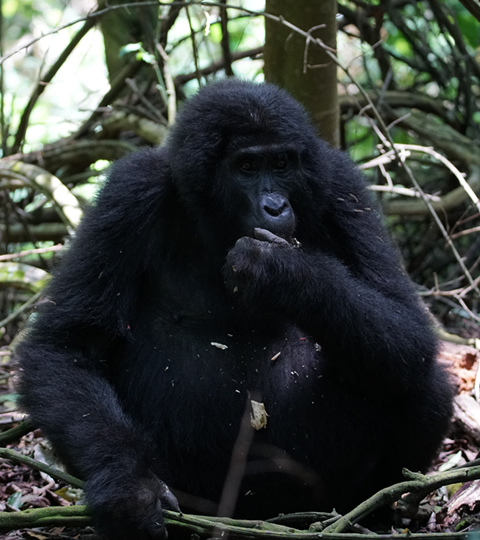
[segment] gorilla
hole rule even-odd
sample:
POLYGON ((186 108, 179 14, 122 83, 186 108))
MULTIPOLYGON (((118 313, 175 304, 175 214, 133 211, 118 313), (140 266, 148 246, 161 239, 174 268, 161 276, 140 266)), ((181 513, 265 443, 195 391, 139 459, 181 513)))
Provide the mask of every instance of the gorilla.
POLYGON ((420 303, 390 241, 362 176, 345 154, 320 141, 302 106, 274 85, 228 80, 204 88, 184 105, 165 144, 159 149, 144 149, 117 162, 91 210, 87 212, 18 348, 21 404, 73 472, 86 480, 86 495, 97 529, 110 538, 162 539, 166 535, 161 508, 187 509, 217 513, 219 504, 235 517, 268 518, 282 512, 335 509, 344 513, 378 489, 400 480, 403 466, 418 472, 426 470, 450 422, 452 394, 449 379, 436 361, 437 346, 428 313, 420 303), (266 414, 255 432, 247 421, 252 400, 264 406, 266 414), (231 481, 233 469, 241 471, 237 484, 231 481))

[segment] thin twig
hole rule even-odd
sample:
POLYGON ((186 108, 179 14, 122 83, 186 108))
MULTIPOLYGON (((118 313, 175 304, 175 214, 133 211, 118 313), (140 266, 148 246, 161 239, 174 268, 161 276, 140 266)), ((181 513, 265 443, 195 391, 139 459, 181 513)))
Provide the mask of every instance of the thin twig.
MULTIPOLYGON (((187 2, 182 2, 176 1, 170 2, 152 1, 148 0, 143 2, 133 2, 115 5, 111 5, 103 9, 91 12, 85 16, 76 19, 51 31, 47 32, 12 51, 0 58, 0 65, 2 65, 5 61, 19 52, 28 48, 42 39, 59 32, 76 24, 92 19, 97 19, 113 11, 120 9, 127 9, 139 8, 143 6, 180 6, 185 7, 197 5, 212 7, 221 7, 223 3, 194 0, 187 2)), ((254 16, 262 16, 280 23, 286 26, 306 38, 308 37, 308 32, 304 31, 280 17, 275 16, 262 11, 248 9, 241 6, 229 5, 226 8, 244 12, 254 16)), ((314 42, 320 42, 326 47, 317 37, 314 42)))
POLYGON ((43 92, 65 62, 75 48, 94 25, 96 20, 91 18, 86 20, 85 24, 77 33, 68 44, 53 65, 48 70, 44 76, 41 76, 28 102, 23 111, 19 125, 15 136, 15 140, 11 152, 16 154, 20 149, 25 137, 31 113, 39 97, 43 92))
POLYGON ((459 302, 462 307, 468 314, 471 318, 477 322, 480 322, 480 317, 478 316, 470 310, 460 295, 453 295, 454 298, 459 302))
POLYGON ((471 286, 478 296, 480 296, 480 291, 476 285, 462 258, 456 248, 448 233, 432 205, 413 174, 410 168, 402 159, 400 154, 385 123, 378 110, 374 105, 369 95, 356 79, 349 69, 343 67, 334 54, 329 51, 320 40, 316 39, 315 42, 320 46, 325 49, 325 53, 338 65, 358 88, 362 95, 369 105, 373 113, 381 128, 384 135, 388 142, 388 146, 393 149, 396 158, 399 165, 401 165, 407 174, 411 183, 419 193, 446 242, 471 286))
POLYGON ((185 10, 190 30, 193 53, 193 57, 195 66, 196 77, 200 88, 202 86, 201 77, 198 62, 198 50, 195 38, 195 32, 194 32, 190 15, 188 4, 185 4, 185 10))
MULTIPOLYGON (((405 196, 419 198, 422 196, 418 192, 411 188, 406 188, 401 186, 381 185, 372 185, 368 187, 371 191, 392 193, 405 196)), ((435 201, 440 201, 441 199, 439 196, 426 194, 429 199, 435 201)))
POLYGON ((42 291, 40 291, 35 294, 26 302, 23 305, 0 322, 0 329, 4 327, 13 321, 33 305, 41 297, 42 291))
POLYGON ((41 254, 60 251, 64 247, 61 243, 53 246, 44 248, 40 248, 22 251, 17 253, 0 255, 0 262, 12 260, 25 257, 34 254, 41 254))
POLYGON ((230 466, 225 481, 218 508, 217 516, 231 516, 236 505, 241 483, 245 473, 247 458, 248 454, 253 438, 254 430, 250 423, 251 397, 249 394, 247 400, 238 435, 232 451, 230 466))
MULTIPOLYGON (((5 104, 4 97, 5 99, 4 84, 4 68, 0 63, 0 136, 2 152, 2 155, 5 156, 7 147, 6 140, 6 135, 7 131, 5 123, 5 109, 4 111, 5 104)), ((3 4, 0 0, 0 58, 2 57, 3 53, 4 29, 3 4)))
MULTIPOLYGON (((404 155, 403 151, 410 151, 424 153, 429 155, 443 164, 452 172, 477 208, 480 212, 480 201, 479 199, 466 180, 464 175, 459 171, 457 167, 441 154, 435 151, 432 147, 428 147, 417 145, 395 143, 394 147, 401 152, 397 155, 394 150, 390 150, 381 156, 380 157, 386 160, 388 159, 392 162, 394 157, 400 156, 402 163, 405 163, 405 158, 409 156, 408 152, 404 155)), ((364 167, 365 169, 368 164, 365 164, 364 167)))
POLYGON ((160 43, 157 43, 157 49, 163 61, 163 69, 168 100, 168 120, 169 124, 173 124, 175 120, 176 116, 176 95, 175 84, 169 68, 169 58, 165 50, 160 43))
POLYGON ((474 233, 480 232, 480 226, 476 226, 471 228, 460 231, 459 232, 454 234, 450 234, 450 236, 453 240, 458 238, 464 236, 474 233))

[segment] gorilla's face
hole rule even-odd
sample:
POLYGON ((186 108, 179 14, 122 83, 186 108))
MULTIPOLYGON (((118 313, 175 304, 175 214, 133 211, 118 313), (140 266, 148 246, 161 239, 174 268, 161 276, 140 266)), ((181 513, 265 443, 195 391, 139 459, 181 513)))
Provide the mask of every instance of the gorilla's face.
POLYGON ((270 144, 243 147, 229 152, 224 161, 223 171, 241 192, 239 196, 243 199, 244 204, 238 205, 244 208, 239 217, 242 221, 242 228, 246 236, 252 236, 255 228, 267 229, 273 233, 288 240, 292 238, 296 224, 295 216, 291 203, 291 195, 299 181, 299 157, 295 149, 286 145, 270 144))
POLYGON ((194 219, 196 233, 205 247, 223 255, 243 236, 255 237, 254 228, 261 228, 289 241, 294 236, 304 242, 328 197, 322 195, 329 190, 328 173, 328 149, 320 142, 303 108, 287 94, 275 86, 226 80, 219 84, 204 88, 197 96, 184 104, 170 133, 166 150, 173 183, 190 216, 194 219), (319 171, 318 161, 326 163, 319 171))

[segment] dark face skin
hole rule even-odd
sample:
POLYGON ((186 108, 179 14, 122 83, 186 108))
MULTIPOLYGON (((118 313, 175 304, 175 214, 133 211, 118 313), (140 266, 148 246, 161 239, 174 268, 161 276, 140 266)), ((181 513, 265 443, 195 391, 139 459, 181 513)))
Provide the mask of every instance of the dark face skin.
POLYGON ((277 235, 286 239, 291 239, 295 228, 295 216, 290 203, 290 196, 299 168, 298 154, 290 147, 275 145, 266 146, 251 146, 234 151, 227 159, 228 174, 247 197, 250 203, 249 215, 247 219, 248 235, 252 235, 254 228, 259 227, 268 230, 277 235))

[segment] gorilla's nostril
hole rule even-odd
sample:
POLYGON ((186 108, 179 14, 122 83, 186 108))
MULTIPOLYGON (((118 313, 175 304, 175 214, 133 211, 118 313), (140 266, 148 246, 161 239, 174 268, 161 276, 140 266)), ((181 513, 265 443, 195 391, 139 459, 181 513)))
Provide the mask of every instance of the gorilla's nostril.
POLYGON ((270 215, 274 217, 277 217, 282 214, 283 211, 286 206, 287 205, 283 205, 280 207, 275 208, 268 206, 264 206, 264 210, 270 215))

